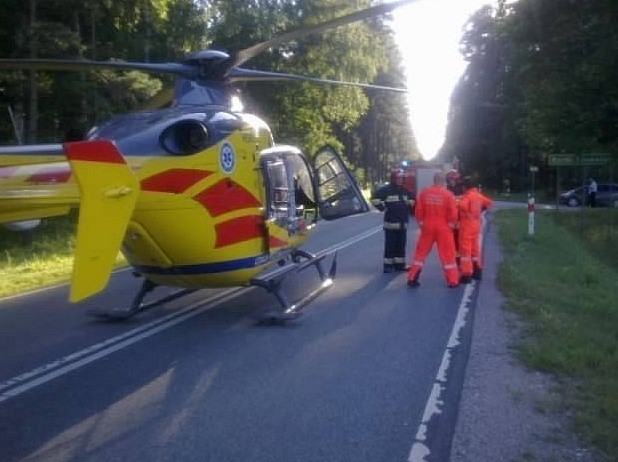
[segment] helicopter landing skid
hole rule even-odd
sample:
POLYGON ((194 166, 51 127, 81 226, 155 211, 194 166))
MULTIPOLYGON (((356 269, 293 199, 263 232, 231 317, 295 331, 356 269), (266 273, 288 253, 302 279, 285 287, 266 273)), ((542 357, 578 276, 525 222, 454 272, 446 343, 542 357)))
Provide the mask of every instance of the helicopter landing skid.
POLYGON ((262 288, 276 297, 280 305, 280 310, 268 312, 260 318, 262 323, 273 324, 281 324, 287 321, 295 319, 301 316, 301 310, 318 296, 326 290, 333 284, 336 272, 336 253, 334 254, 330 269, 327 274, 322 266, 322 260, 330 253, 326 252, 314 254, 301 250, 295 250, 291 256, 292 264, 278 269, 272 273, 269 273, 267 278, 253 278, 249 283, 262 288), (321 284, 308 294, 293 303, 290 302, 282 291, 282 284, 289 275, 297 273, 306 269, 311 266, 315 266, 321 281, 321 284))
POLYGON ((145 279, 141 287, 134 298, 131 306, 127 309, 113 309, 109 310, 97 309, 90 310, 88 314, 109 320, 124 320, 132 317, 137 314, 165 303, 185 296, 197 290, 198 289, 185 289, 179 290, 168 295, 148 303, 143 303, 144 297, 156 287, 159 285, 147 279, 145 279))

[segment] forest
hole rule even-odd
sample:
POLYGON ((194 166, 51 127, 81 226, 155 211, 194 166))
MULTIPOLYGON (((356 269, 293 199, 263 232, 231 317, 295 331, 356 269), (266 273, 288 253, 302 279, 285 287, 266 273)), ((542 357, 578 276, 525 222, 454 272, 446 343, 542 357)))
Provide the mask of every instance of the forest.
POLYGON ((611 0, 529 0, 507 1, 501 0, 497 8, 483 7, 471 17, 462 34, 461 51, 469 65, 452 94, 446 139, 440 154, 446 158, 458 155, 469 173, 479 178, 480 182, 499 190, 507 178, 514 189, 525 190, 530 187, 530 167, 537 167, 537 184, 555 191, 557 170, 548 160, 552 154, 567 153, 577 155, 588 153, 604 153, 610 161, 604 165, 560 167, 560 190, 582 183, 582 178, 592 176, 601 181, 617 181, 616 164, 618 141, 618 68, 618 2, 611 0))
MULTIPOLYGON (((537 185, 548 189, 572 186, 589 174, 606 181, 615 181, 618 134, 618 54, 618 2, 611 0, 498 0, 497 7, 485 6, 472 15, 462 32, 461 52, 469 65, 452 94, 445 141, 438 158, 448 161, 459 158, 463 173, 473 175, 482 184, 499 190, 507 178, 515 191, 530 188, 530 167, 538 168, 537 185), (561 185, 554 184, 558 169, 548 164, 550 154, 602 153, 615 161, 599 166, 561 168, 561 185)), ((211 48, 234 52, 294 28, 308 26, 372 5, 371 0, 4 0, 0 5, 0 58, 48 58, 174 62, 195 51, 211 48)), ((402 159, 419 159, 405 99, 394 93, 306 83, 252 83, 242 83, 241 90, 245 108, 268 121, 278 142, 297 144, 308 153, 327 141, 340 148, 364 185, 386 179, 389 166, 402 159)), ((0 144, 55 142, 74 138, 114 114, 140 109, 172 82, 165 77, 135 71, 125 72, 99 70, 79 72, 0 72, 0 144)), ((250 68, 393 86, 406 86, 399 51, 387 16, 313 35, 262 54, 247 63, 250 68)))
MULTIPOLYGON (((40 58, 138 61, 143 62, 178 62, 192 52, 208 49, 217 49, 233 53, 292 29, 310 26, 372 5, 370 0, 171 0, 5 0, 0 5, 0 58, 40 58)), ((239 85, 245 110, 260 116, 270 125, 277 142, 297 145, 310 154, 327 142, 341 149, 362 183, 367 184, 388 176, 387 167, 401 159, 418 157, 405 100, 401 94, 367 90, 348 86, 320 85, 298 82, 247 82, 239 85)), ((96 70, 78 72, 0 71, 0 144, 57 142, 81 137, 93 126, 116 114, 143 108, 162 91, 174 84, 168 77, 135 71, 96 70)), ((243 67, 346 81, 405 87, 405 78, 388 15, 317 34, 264 52, 246 63, 243 67)))

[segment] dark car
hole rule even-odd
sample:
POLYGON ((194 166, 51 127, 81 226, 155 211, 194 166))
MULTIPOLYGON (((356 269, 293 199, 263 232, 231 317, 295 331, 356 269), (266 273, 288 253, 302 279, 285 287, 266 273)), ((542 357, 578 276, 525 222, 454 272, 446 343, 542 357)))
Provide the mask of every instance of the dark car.
MULTIPOLYGON (((603 207, 618 207, 618 184, 612 183, 599 183, 596 198, 596 205, 603 207)), ((571 207, 578 206, 588 202, 588 186, 583 187, 579 187, 565 192, 559 195, 559 203, 571 207)))

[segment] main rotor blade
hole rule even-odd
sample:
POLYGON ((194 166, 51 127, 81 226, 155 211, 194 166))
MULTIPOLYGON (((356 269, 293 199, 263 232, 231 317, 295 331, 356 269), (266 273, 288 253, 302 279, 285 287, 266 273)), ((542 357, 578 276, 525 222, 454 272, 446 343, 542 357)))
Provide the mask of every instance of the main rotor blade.
POLYGON ((306 81, 323 84, 333 84, 353 86, 370 89, 385 90, 404 93, 408 91, 406 88, 394 87, 345 81, 341 81, 290 74, 246 69, 242 68, 235 68, 227 75, 231 81, 306 81))
POLYGON ((151 72, 165 73, 179 75, 189 78, 193 78, 197 75, 198 71, 197 67, 176 63, 142 63, 136 62, 114 61, 71 60, 68 59, 0 59, 0 70, 30 70, 53 71, 64 71, 87 70, 95 68, 100 68, 136 70, 151 72))
POLYGON ((418 0, 400 0, 391 3, 381 4, 315 25, 303 27, 283 33, 269 40, 254 45, 239 51, 232 61, 229 67, 232 68, 240 65, 268 49, 283 43, 291 41, 301 37, 320 32, 385 14, 399 7, 413 2, 418 0))

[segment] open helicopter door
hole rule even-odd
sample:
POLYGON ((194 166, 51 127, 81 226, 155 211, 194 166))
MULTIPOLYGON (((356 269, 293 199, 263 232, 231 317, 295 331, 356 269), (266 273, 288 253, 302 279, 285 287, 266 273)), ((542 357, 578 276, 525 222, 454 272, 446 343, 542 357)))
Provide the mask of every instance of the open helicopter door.
POLYGON ((318 201, 320 216, 326 220, 332 220, 355 214, 363 213, 369 211, 369 206, 354 178, 343 162, 336 150, 330 146, 324 146, 314 155, 314 166, 316 173, 317 188, 319 200, 318 201))
POLYGON ((307 157, 295 146, 279 145, 260 151, 260 169, 263 175, 265 190, 265 206, 264 210, 266 247, 270 259, 278 261, 279 267, 274 270, 270 268, 265 272, 251 279, 251 284, 263 288, 277 298, 280 305, 279 309, 266 315, 264 320, 273 323, 294 319, 300 315, 301 309, 333 284, 336 271, 336 251, 332 259, 330 270, 323 269, 323 260, 332 253, 325 250, 315 254, 309 252, 301 248, 318 219, 318 211, 317 178, 307 157), (302 297, 294 301, 289 300, 282 289, 284 282, 289 275, 298 273, 312 267, 316 268, 321 283, 302 297))
POLYGON ((268 248, 270 254, 280 249, 296 245, 296 238, 304 235, 317 219, 316 206, 317 202, 309 163, 298 149, 288 146, 279 146, 262 151, 261 156, 261 167, 264 177, 266 189, 266 225, 268 248))

